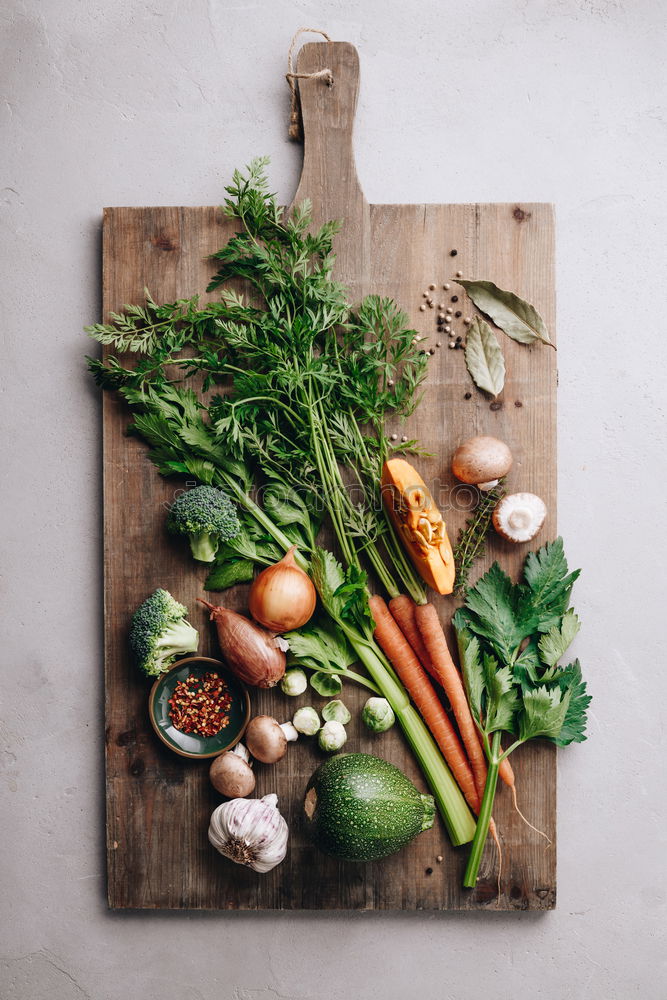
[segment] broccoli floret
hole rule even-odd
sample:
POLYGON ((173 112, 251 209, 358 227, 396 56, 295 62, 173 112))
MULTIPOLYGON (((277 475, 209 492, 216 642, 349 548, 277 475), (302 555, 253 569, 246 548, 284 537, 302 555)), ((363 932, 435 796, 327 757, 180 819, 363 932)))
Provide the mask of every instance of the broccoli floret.
POLYGON ((197 653, 199 634, 184 617, 188 614, 187 608, 175 600, 168 591, 158 588, 138 607, 133 616, 130 630, 129 641, 138 666, 148 675, 155 676, 168 669, 177 657, 187 653, 197 653))
POLYGON ((171 534, 188 535, 193 556, 196 560, 209 563, 214 561, 220 542, 233 538, 239 533, 241 526, 233 503, 223 491, 209 485, 202 485, 184 492, 178 496, 171 507, 167 521, 167 529, 171 534))

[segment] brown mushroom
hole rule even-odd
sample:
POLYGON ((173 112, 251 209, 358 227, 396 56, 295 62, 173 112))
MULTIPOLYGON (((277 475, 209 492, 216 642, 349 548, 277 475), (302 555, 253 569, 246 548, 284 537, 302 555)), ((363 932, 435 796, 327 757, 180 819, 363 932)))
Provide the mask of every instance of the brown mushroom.
POLYGON ((275 763, 283 757, 287 750, 287 743, 297 738, 299 734, 290 723, 282 727, 276 720, 269 716, 257 716, 251 720, 245 732, 244 738, 250 754, 258 760, 268 764, 275 763))
POLYGON ((536 536, 543 524, 546 517, 547 509, 542 499, 534 494, 525 492, 507 495, 499 501, 494 510, 492 517, 495 530, 506 540, 517 543, 527 542, 536 536))
POLYGON ((242 746, 239 744, 235 750, 226 752, 215 758, 210 767, 209 776, 214 788, 223 795, 232 798, 241 798, 249 795, 255 789, 255 777, 247 759, 247 751, 237 749, 242 746))
POLYGON ((478 436, 467 440, 457 448, 452 459, 452 473, 461 481, 467 484, 475 485, 481 490, 489 490, 495 487, 500 479, 507 474, 512 464, 512 454, 507 445, 498 439, 490 436, 478 436))

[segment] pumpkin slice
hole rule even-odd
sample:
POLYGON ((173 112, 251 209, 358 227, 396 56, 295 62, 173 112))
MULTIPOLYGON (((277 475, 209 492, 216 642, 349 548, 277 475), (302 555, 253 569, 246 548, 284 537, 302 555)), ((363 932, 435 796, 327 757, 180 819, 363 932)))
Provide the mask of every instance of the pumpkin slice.
POLYGON ((455 568, 452 547, 447 534, 445 522, 421 476, 407 460, 395 458, 384 463, 381 480, 383 501, 402 543, 423 580, 440 594, 450 594, 454 588, 455 568))

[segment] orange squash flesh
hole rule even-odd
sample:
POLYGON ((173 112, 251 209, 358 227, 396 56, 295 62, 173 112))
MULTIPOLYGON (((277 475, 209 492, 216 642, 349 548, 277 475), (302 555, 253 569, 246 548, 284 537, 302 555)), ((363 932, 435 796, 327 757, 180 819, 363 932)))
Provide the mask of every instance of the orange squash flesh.
POLYGON ((410 463, 403 459, 394 458, 384 463, 381 478, 382 498, 394 526, 415 567, 424 581, 440 594, 452 593, 455 577, 455 568, 452 547, 447 534, 445 523, 422 478, 410 463))

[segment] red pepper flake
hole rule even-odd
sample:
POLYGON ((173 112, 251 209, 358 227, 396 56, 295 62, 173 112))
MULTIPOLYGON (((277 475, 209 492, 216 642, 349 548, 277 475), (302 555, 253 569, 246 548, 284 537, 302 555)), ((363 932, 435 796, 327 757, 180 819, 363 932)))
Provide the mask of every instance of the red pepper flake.
POLYGON ((170 710, 169 714, 174 727, 184 733, 206 736, 213 736, 229 725, 230 720, 229 715, 232 699, 225 681, 216 674, 209 672, 198 678, 191 674, 183 681, 177 682, 172 696, 169 700, 170 710))

